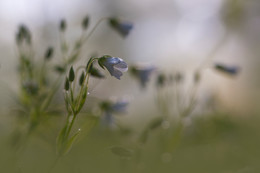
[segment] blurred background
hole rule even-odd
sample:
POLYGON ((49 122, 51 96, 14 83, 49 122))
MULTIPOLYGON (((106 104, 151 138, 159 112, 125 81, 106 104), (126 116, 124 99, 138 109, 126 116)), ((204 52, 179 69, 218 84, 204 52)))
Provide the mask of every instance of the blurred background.
MULTIPOLYGON (((123 161, 113 156, 105 149, 121 140, 117 132, 99 138, 95 137, 103 134, 99 131, 95 132, 91 137, 76 145, 70 156, 66 158, 55 168, 57 172, 61 171, 76 172, 87 172, 89 168, 93 172, 130 172, 134 171, 173 172, 202 172, 241 173, 258 172, 257 163, 260 159, 259 152, 256 147, 259 143, 258 122, 260 95, 259 65, 260 27, 260 2, 256 0, 151 0, 78 0, 71 1, 57 0, 0 0, 0 69, 1 91, 0 108, 1 116, 0 128, 3 139, 5 141, 15 125, 10 117, 13 99, 12 94, 18 90, 18 80, 17 69, 18 61, 15 37, 20 24, 26 25, 31 31, 36 60, 41 58, 48 46, 59 47, 59 23, 64 18, 67 22, 68 28, 66 32, 66 39, 73 44, 81 33, 81 21, 86 15, 90 15, 90 29, 102 17, 115 16, 134 24, 133 29, 127 38, 123 38, 113 31, 104 22, 99 26, 83 49, 82 58, 77 64, 86 63, 89 57, 94 53, 101 55, 106 54, 122 58, 130 65, 138 63, 155 66, 156 72, 173 73, 178 72, 184 75, 185 81, 182 93, 191 85, 194 73, 202 64, 201 79, 197 95, 199 102, 197 114, 212 114, 218 118, 197 120, 187 131, 184 136, 183 143, 170 160, 168 155, 159 154, 160 148, 157 152, 156 136, 145 149, 149 154, 144 156, 144 163, 139 165, 137 170, 132 169, 134 160, 123 161), (236 66, 240 69, 238 74, 234 76, 228 76, 219 72, 214 69, 214 63, 221 63, 231 66, 236 66), (72 166, 68 164, 72 160, 77 166, 72 166), (216 111, 220 116, 215 115, 216 111), (102 163, 105 169, 101 168, 102 163)), ((127 127, 141 129, 150 118, 160 113, 155 102, 156 94, 155 79, 151 78, 145 90, 128 74, 124 75, 120 81, 111 77, 106 72, 107 80, 92 80, 89 95, 99 99, 126 98, 130 101, 126 114, 118 120, 127 127)), ((32 141, 26 151, 14 172, 33 172, 38 165, 44 173, 51 164, 53 153, 44 147, 44 143, 32 141), (42 158, 37 162, 31 158, 37 157, 37 151, 42 158), (49 152, 43 153, 43 148, 49 152), (34 165, 29 165, 32 160, 34 165)), ((0 159, 8 165, 12 166, 11 153, 6 151, 6 155, 0 159)), ((59 62, 60 57, 57 53, 53 62, 59 62)), ((4 150, 6 142, 2 142, 4 150)), ((91 104, 91 98, 86 102, 91 104)), ((8 170, 6 164, 3 169, 8 170)), ((128 143, 127 139, 122 143, 128 143)))

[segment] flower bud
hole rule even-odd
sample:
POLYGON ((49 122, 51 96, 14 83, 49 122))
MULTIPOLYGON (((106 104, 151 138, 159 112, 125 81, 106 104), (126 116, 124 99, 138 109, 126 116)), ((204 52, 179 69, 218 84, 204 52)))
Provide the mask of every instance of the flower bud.
POLYGON ((125 37, 129 34, 130 30, 132 30, 133 26, 131 23, 123 22, 119 20, 116 18, 110 18, 109 21, 109 25, 115 30, 122 36, 125 37))
POLYGON ((67 92, 68 91, 70 87, 69 81, 67 77, 66 78, 64 88, 67 92))
POLYGON ((85 75, 85 74, 83 71, 82 73, 79 80, 79 84, 81 87, 84 81, 85 75))
POLYGON ((82 27, 84 30, 88 28, 89 22, 89 16, 87 16, 83 19, 82 23, 82 27))
POLYGON ((58 27, 60 27, 60 31, 64 32, 66 29, 67 25, 65 20, 63 18, 60 22, 60 26, 58 27))
POLYGON ((75 75, 74 70, 72 65, 69 72, 69 81, 72 82, 74 81, 75 75))
POLYGON ((45 58, 46 60, 50 60, 52 57, 54 51, 53 47, 49 47, 46 51, 45 54, 45 58))

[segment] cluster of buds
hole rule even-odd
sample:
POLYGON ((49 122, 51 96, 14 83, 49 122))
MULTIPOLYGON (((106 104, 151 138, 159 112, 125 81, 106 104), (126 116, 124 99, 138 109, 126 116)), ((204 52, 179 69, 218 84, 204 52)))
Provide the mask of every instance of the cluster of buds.
POLYGON ((74 97, 75 82, 76 75, 73 67, 71 67, 69 73, 68 77, 66 77, 64 88, 66 92, 65 97, 66 106, 68 111, 73 113, 74 115, 78 114, 85 102, 87 95, 88 91, 88 87, 89 77, 91 76, 96 77, 103 78, 104 76, 97 68, 93 66, 93 63, 97 60, 100 67, 104 69, 107 69, 111 75, 118 79, 123 75, 123 72, 127 72, 128 68, 127 64, 120 58, 116 57, 112 57, 108 55, 107 55, 97 58, 93 57, 89 60, 86 66, 86 67, 79 78, 79 79, 78 83, 80 87, 80 91, 76 97, 74 97))

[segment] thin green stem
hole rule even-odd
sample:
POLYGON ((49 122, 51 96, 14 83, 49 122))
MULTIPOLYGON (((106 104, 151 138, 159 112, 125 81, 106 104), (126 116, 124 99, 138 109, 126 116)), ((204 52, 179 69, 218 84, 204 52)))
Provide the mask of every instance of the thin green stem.
POLYGON ((100 21, 97 22, 93 28, 85 38, 84 40, 83 38, 83 43, 87 42, 87 41, 94 32, 96 29, 101 23, 102 22, 110 18, 105 17, 107 18, 102 18, 98 20, 100 21))
POLYGON ((77 97, 78 103, 77 102, 76 107, 79 107, 81 100, 80 98, 82 97, 84 91, 84 87, 87 91, 88 89, 88 84, 90 75, 89 74, 90 69, 91 65, 94 61, 98 59, 99 58, 92 58, 92 59, 88 64, 86 72, 86 75, 83 81, 82 85, 80 89, 80 91, 78 95, 78 99, 77 97), (85 83, 86 81, 86 85, 85 83))
POLYGON ((60 85, 61 79, 62 76, 60 75, 53 85, 53 87, 51 87, 52 89, 49 93, 49 94, 45 100, 44 101, 41 107, 41 110, 46 110, 50 104, 52 99, 56 92, 58 90, 60 85))
POLYGON ((197 69, 198 72, 202 70, 205 66, 207 66, 208 63, 212 61, 212 60, 219 51, 224 45, 224 43, 228 40, 229 36, 229 32, 227 31, 225 31, 225 33, 223 35, 217 43, 209 53, 206 58, 199 66, 197 69))
POLYGON ((73 125, 76 118, 77 114, 73 114, 73 117, 71 121, 70 122, 70 118, 67 120, 69 120, 68 123, 69 123, 67 131, 65 137, 65 138, 67 142, 67 138, 68 138, 73 125))
POLYGON ((65 37, 64 32, 60 32, 59 37, 60 35, 60 47, 61 45, 60 49, 61 47, 62 58, 64 61, 65 62, 66 62, 66 58, 67 48, 67 43, 65 37))
POLYGON ((48 171, 48 173, 51 173, 52 171, 55 167, 60 159, 60 156, 58 156, 54 161, 50 167, 48 171))

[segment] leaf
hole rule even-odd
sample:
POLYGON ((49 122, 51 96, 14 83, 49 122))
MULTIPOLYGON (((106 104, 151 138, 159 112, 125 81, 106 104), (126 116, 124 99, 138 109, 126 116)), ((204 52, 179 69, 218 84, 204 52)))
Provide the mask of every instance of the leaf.
POLYGON ((79 129, 66 143, 65 147, 64 145, 63 155, 65 155, 71 150, 72 146, 76 140, 81 131, 79 129))
POLYGON ((65 137, 67 129, 67 125, 63 127, 58 136, 56 140, 57 153, 60 155, 62 154, 62 152, 65 140, 65 137))
POLYGON ((148 132, 150 131, 146 130, 148 129, 144 130, 141 134, 139 138, 139 142, 142 142, 140 143, 145 144, 147 141, 149 134, 148 132))
POLYGON ((119 146, 114 146, 110 148, 113 154, 114 154, 120 157, 125 158, 131 158, 133 155, 133 151, 129 149, 119 146))
POLYGON ((76 61, 79 55, 79 51, 75 53, 67 60, 67 64, 71 64, 76 61))
POLYGON ((162 122, 163 122, 163 118, 161 117, 157 118, 154 118, 156 119, 152 120, 148 126, 150 130, 153 130, 161 126, 162 122))
POLYGON ((84 137, 88 135, 98 122, 99 121, 99 117, 95 116, 90 115, 92 116, 87 116, 87 117, 84 124, 82 128, 82 133, 84 134, 80 136, 84 136, 84 137))

